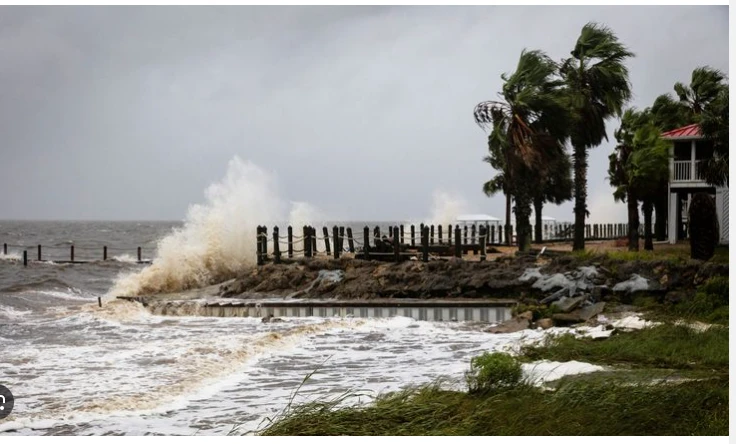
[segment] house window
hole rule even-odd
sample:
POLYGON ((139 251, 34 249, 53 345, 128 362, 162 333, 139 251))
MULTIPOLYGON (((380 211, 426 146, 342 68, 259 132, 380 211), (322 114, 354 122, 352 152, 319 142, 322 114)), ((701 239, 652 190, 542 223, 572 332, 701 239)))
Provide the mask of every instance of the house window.
POLYGON ((691 141, 685 142, 674 142, 674 161, 687 161, 691 160, 691 141))

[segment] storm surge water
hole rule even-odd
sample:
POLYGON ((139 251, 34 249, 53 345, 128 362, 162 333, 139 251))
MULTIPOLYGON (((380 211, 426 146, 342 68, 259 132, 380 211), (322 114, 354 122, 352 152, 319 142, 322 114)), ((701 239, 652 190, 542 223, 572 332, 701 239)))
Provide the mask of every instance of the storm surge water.
POLYGON ((205 192, 206 203, 191 205, 182 227, 178 228, 158 242, 157 253, 151 265, 140 271, 120 277, 109 292, 110 296, 127 296, 143 294, 170 293, 206 286, 232 278, 249 266, 255 265, 256 253, 255 233, 258 225, 274 225, 286 222, 298 227, 309 222, 317 213, 309 204, 298 202, 287 204, 278 195, 275 177, 251 162, 235 157, 229 163, 226 175, 221 181, 208 187, 205 192))

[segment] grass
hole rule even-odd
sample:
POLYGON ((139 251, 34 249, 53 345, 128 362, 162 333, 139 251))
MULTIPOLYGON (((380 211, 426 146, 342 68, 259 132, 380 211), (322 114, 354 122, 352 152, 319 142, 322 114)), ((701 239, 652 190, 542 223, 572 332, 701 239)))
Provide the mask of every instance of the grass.
POLYGON ((711 278, 698 288, 694 296, 674 304, 663 304, 657 296, 645 294, 638 295, 632 300, 632 304, 640 309, 647 319, 671 323, 678 320, 684 320, 688 322, 693 322, 697 321, 714 324, 728 325, 729 315, 729 276, 717 276, 711 278))
MULTIPOLYGON (((613 260, 632 261, 669 261, 675 264, 683 264, 690 260, 690 250, 689 245, 683 245, 667 246, 655 245, 654 250, 643 250, 638 251, 618 250, 597 250, 593 248, 579 251, 574 251, 569 254, 579 259, 588 260, 599 259, 605 257, 613 260)), ((728 245, 720 245, 716 249, 713 257, 708 262, 728 264, 728 245)))
POLYGON ((559 383, 554 391, 544 391, 522 384, 509 389, 480 396, 445 390, 436 385, 415 388, 378 397, 374 404, 360 406, 342 406, 338 403, 313 403, 304 405, 263 431, 263 435, 722 435, 728 434, 728 382, 710 380, 668 384, 618 385, 600 378, 588 378, 584 380, 567 379, 559 383))
POLYGON ((578 339, 571 335, 563 335, 549 339, 543 346, 525 347, 522 351, 525 359, 534 361, 544 359, 559 361, 575 360, 599 364, 623 364, 635 367, 644 367, 678 369, 711 369, 728 372, 728 328, 713 328, 703 332, 698 332, 684 325, 663 324, 658 326, 613 336, 605 340, 578 339))

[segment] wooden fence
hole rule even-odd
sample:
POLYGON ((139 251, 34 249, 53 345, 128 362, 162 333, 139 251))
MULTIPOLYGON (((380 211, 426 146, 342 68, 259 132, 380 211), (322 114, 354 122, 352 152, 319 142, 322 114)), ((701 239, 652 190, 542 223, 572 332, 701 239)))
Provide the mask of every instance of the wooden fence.
MULTIPOLYGON (((335 226, 330 229, 323 227, 320 234, 314 226, 303 226, 300 235, 294 235, 293 227, 288 225, 286 235, 282 235, 278 226, 273 228, 270 235, 266 226, 257 227, 257 264, 262 265, 269 260, 279 264, 283 258, 324 256, 338 258, 345 252, 353 253, 356 258, 385 260, 398 262, 419 255, 424 262, 428 261, 429 254, 460 257, 472 251, 480 256, 481 261, 485 260, 487 255, 487 247, 508 244, 509 239, 515 238, 513 226, 490 225, 471 226, 449 225, 445 229, 444 225, 429 225, 407 226, 401 225, 391 226, 387 233, 381 233, 380 227, 376 226, 371 230, 368 226, 364 226, 362 235, 355 236, 351 227, 335 226), (512 233, 511 238, 503 232, 512 233)), ((590 241, 615 239, 627 236, 628 224, 619 223, 615 224, 590 224, 585 227, 586 240, 590 241)), ((574 224, 558 224, 543 226, 543 243, 569 241, 573 240, 574 224)), ((639 230, 643 235, 643 226, 639 230)))
MULTIPOLYGON (((51 262, 63 264, 80 264, 92 262, 97 260, 108 261, 108 247, 103 245, 101 249, 97 247, 76 247, 71 244, 68 248, 55 246, 53 247, 44 247, 40 245, 33 247, 3 243, 3 255, 8 256, 9 247, 17 250, 22 251, 22 257, 23 265, 27 266, 29 262, 51 262), (84 259, 80 259, 76 253, 81 249, 84 255, 84 259), (96 251, 99 255, 99 259, 89 259, 95 256, 91 251, 96 251), (52 250, 55 254, 51 257, 46 254, 48 250, 52 250), (31 250, 31 255, 35 251, 35 259, 29 255, 29 249, 31 250), (68 254, 59 253, 59 250, 67 250, 68 254)), ((144 260, 142 257, 142 247, 137 247, 135 263, 142 264, 150 264, 151 260, 144 260)), ((115 248, 109 251, 123 254, 131 253, 129 249, 115 248)))

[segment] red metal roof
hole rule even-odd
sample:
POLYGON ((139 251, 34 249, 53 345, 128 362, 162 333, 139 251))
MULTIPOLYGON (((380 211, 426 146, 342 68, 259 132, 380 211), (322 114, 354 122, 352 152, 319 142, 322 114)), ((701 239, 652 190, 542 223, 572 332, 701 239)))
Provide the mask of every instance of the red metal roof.
POLYGON ((703 137, 698 124, 692 124, 684 127, 679 128, 662 133, 661 136, 664 139, 691 138, 698 138, 703 137))

